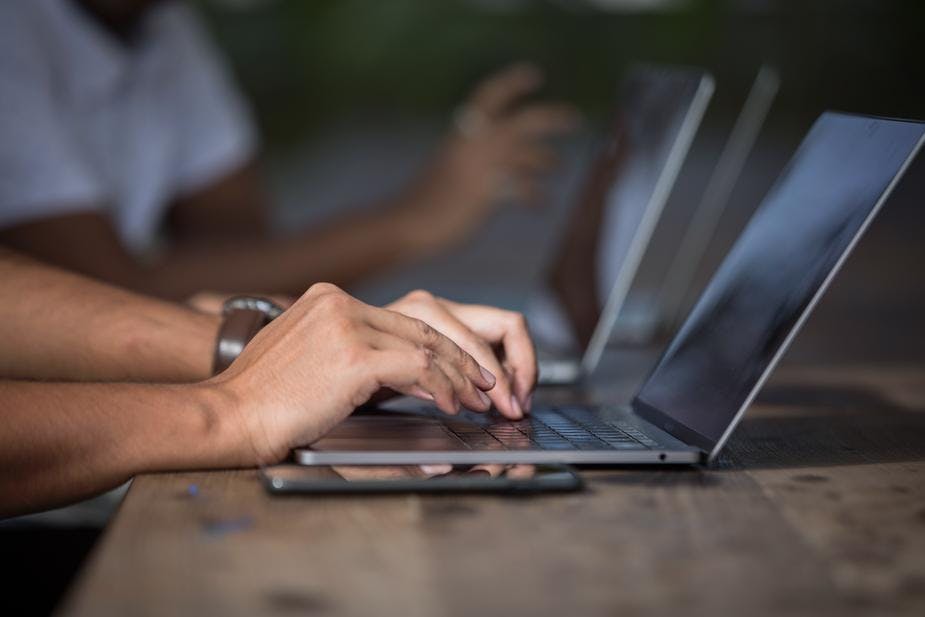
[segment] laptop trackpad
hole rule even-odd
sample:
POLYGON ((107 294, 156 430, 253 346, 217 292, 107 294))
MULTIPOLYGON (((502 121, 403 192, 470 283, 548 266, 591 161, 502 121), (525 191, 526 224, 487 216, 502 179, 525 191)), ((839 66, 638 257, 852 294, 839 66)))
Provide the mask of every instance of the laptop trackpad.
POLYGON ((447 429, 439 419, 418 414, 386 411, 379 410, 375 412, 354 414, 333 429, 325 436, 311 445, 311 449, 317 451, 348 451, 465 450, 469 449, 462 441, 447 429))

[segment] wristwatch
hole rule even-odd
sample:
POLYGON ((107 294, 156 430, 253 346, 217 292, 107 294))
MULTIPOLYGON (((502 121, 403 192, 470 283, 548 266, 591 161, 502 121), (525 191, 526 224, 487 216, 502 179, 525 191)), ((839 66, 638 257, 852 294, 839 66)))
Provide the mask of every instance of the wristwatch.
POLYGON ((240 355, 244 348, 261 329, 282 313, 284 309, 266 298, 249 296, 236 296, 224 301, 222 310, 223 320, 218 333, 213 362, 213 374, 217 374, 225 370, 240 355))

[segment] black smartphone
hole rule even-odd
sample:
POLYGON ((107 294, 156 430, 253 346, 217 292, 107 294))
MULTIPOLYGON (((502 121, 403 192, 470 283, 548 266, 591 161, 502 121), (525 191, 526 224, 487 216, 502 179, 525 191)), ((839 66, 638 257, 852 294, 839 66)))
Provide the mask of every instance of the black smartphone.
POLYGON ((261 469, 260 475, 266 490, 272 494, 379 493, 400 492, 413 493, 466 492, 520 492, 575 491, 582 488, 582 481, 575 471, 567 466, 556 465, 390 466, 317 466, 279 465, 261 469))

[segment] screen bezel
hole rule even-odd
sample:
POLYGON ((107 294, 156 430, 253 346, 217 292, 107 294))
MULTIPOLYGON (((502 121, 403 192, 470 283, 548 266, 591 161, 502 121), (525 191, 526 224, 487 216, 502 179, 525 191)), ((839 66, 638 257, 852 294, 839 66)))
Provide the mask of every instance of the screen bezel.
MULTIPOLYGON (((703 435, 659 409, 641 400, 639 396, 667 354, 672 344, 667 345, 647 378, 639 388, 631 403, 634 413, 675 437, 704 451, 707 455, 707 462, 713 461, 728 440, 731 434, 759 392, 805 322, 837 274, 916 157, 925 142, 925 133, 923 133, 865 218, 859 228, 819 286, 762 372, 759 378, 719 439, 714 440, 703 435)), ((925 123, 901 119, 881 118, 856 114, 826 111, 817 119, 810 131, 827 116, 838 115, 877 121, 903 122, 922 125, 925 129, 925 123)), ((798 149, 767 193, 771 194, 791 172, 798 149)))

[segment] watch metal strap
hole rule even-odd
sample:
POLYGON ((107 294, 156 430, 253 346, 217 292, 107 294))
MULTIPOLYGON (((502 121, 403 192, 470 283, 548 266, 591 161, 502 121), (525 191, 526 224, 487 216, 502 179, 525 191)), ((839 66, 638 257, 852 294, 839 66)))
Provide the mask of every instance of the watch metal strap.
POLYGON ((225 312, 223 321, 218 334, 213 364, 213 374, 217 374, 228 368, 236 358, 240 355, 244 348, 268 321, 267 315, 259 310, 233 308, 225 312))

